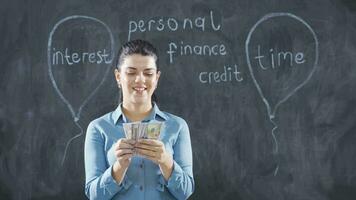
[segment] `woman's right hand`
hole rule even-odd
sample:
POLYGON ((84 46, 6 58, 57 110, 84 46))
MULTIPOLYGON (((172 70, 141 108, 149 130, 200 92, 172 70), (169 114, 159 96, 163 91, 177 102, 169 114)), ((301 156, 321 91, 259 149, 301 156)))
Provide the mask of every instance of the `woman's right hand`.
POLYGON ((119 185, 121 183, 125 174, 126 170, 130 164, 134 151, 133 150, 135 142, 134 140, 130 140, 123 138, 118 140, 115 144, 115 151, 116 161, 113 166, 112 176, 116 181, 119 185))
POLYGON ((131 161, 131 157, 132 157, 134 153, 134 149, 135 141, 131 139, 121 138, 115 144, 115 154, 117 162, 120 166, 120 168, 125 169, 127 169, 131 161))

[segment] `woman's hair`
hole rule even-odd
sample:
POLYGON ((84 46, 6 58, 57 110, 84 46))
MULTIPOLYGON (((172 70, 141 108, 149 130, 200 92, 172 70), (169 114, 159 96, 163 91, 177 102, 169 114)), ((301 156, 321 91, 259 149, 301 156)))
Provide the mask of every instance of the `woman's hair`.
MULTIPOLYGON (((159 71, 158 58, 158 54, 157 50, 152 44, 147 41, 139 39, 135 40, 133 40, 126 43, 122 45, 118 52, 118 54, 115 61, 115 67, 119 70, 123 62, 126 57, 135 54, 139 54, 143 56, 151 56, 154 58, 157 70, 157 72, 159 71)), ((153 92, 152 99, 151 97, 152 102, 157 102, 157 98, 155 94, 153 92)), ((122 101, 122 96, 121 94, 121 100, 119 101, 122 101)))
POLYGON ((119 69, 125 58, 126 57, 135 54, 139 54, 143 56, 151 56, 154 58, 157 69, 157 71, 159 71, 158 62, 158 55, 157 50, 152 44, 147 41, 139 39, 135 40, 133 40, 128 42, 121 46, 121 47, 118 53, 115 64, 116 68, 119 69))

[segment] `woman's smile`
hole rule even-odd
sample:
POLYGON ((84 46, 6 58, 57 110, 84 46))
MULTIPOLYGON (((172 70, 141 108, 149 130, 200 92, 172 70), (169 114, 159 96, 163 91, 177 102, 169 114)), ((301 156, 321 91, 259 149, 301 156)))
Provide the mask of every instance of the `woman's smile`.
POLYGON ((143 86, 138 86, 131 88, 133 89, 135 93, 140 94, 142 94, 146 92, 147 90, 147 88, 143 86))

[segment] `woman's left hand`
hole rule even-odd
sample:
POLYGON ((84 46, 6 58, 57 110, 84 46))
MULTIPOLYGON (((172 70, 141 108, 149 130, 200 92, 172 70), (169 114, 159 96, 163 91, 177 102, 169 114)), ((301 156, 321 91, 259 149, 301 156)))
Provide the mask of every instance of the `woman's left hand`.
POLYGON ((140 139, 135 145, 136 152, 140 155, 148 159, 161 166, 162 165, 169 166, 173 164, 173 160, 171 155, 165 150, 165 146, 164 145, 161 141, 152 139, 140 139))
POLYGON ((161 171, 164 178, 168 181, 168 180, 172 173, 173 169, 173 160, 172 155, 167 152, 164 145, 161 141, 157 140, 149 139, 140 139, 134 146, 138 154, 150 160, 159 165, 161 171))

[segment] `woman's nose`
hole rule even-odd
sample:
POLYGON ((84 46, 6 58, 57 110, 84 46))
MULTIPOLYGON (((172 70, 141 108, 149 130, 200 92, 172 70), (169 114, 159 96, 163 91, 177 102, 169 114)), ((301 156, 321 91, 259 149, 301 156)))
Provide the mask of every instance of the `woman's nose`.
POLYGON ((135 82, 145 82, 145 78, 143 74, 144 73, 138 73, 138 74, 135 79, 135 82))

